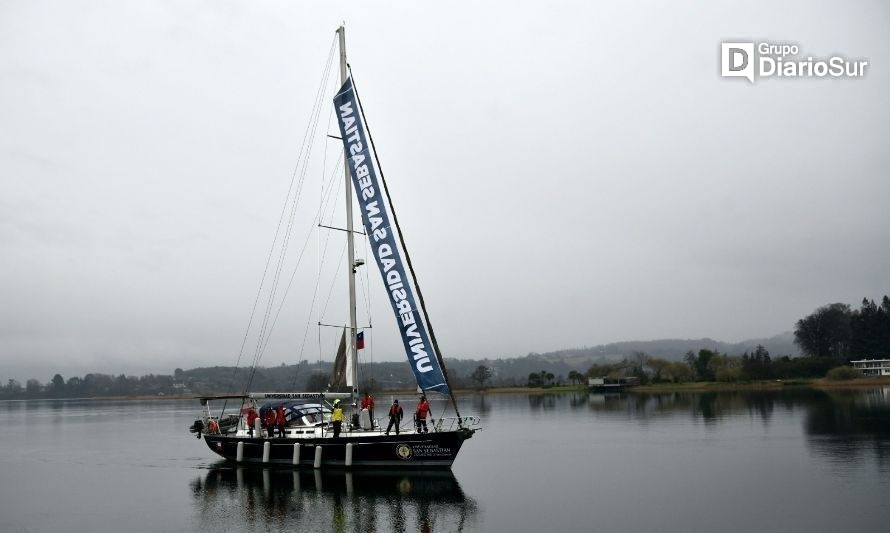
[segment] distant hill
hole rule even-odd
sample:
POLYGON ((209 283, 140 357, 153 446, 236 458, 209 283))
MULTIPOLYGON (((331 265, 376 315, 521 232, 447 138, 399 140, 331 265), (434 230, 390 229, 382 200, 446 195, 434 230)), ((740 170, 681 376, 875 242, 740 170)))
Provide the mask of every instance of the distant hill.
POLYGON ((565 380, 571 370, 586 372, 591 365, 620 360, 641 351, 652 357, 680 362, 689 350, 696 353, 703 348, 731 355, 740 355, 753 352, 757 345, 763 345, 774 358, 786 355, 796 358, 799 354, 792 332, 786 332, 769 338, 747 340, 737 343, 727 343, 708 338, 696 339, 667 339, 648 341, 628 341, 590 347, 567 349, 543 353, 531 353, 523 357, 490 360, 445 359, 450 376, 469 386, 469 376, 480 363, 493 369, 492 385, 519 385, 525 383, 530 373, 545 370, 565 380))
MULTIPOLYGON (((5 385, 0 384, 0 398, 39 397, 82 397, 137 394, 143 395, 236 392, 241 390, 251 377, 251 390, 277 391, 282 390, 321 390, 329 380, 333 363, 304 361, 298 364, 256 368, 210 367, 174 370, 173 375, 149 375, 140 377, 120 375, 88 374, 83 377, 71 377, 58 383, 41 384, 38 380, 30 380, 24 386, 12 379, 5 385)), ((726 343, 708 338, 696 339, 668 339, 648 341, 628 341, 590 347, 560 350, 541 354, 533 353, 520 357, 493 359, 445 359, 450 381, 457 388, 474 386, 470 376, 481 364, 493 370, 489 385, 500 386, 525 385, 530 374, 545 371, 553 374, 557 381, 566 382, 570 371, 586 372, 593 364, 617 361, 641 351, 652 357, 676 361, 682 360, 687 352, 708 349, 731 355, 753 352, 757 344, 764 345, 774 359, 784 355, 799 356, 791 331, 769 338, 748 340, 738 343, 726 343)), ((403 361, 390 361, 360 364, 360 379, 363 385, 373 383, 374 390, 393 389, 413 389, 415 385, 410 366, 403 361)))
MULTIPOLYGON (((752 352, 758 344, 764 345, 773 357, 784 355, 796 356, 798 352, 793 342, 793 333, 787 332, 770 338, 748 340, 738 343, 726 343, 708 338, 679 340, 628 341, 590 347, 567 349, 540 354, 532 353, 522 357, 491 359, 445 359, 450 381, 457 387, 473 387, 470 376, 480 364, 492 369, 491 385, 498 386, 525 385, 530 373, 544 371, 551 373, 564 383, 571 371, 585 372, 594 364, 620 360, 641 351, 652 357, 678 361, 689 351, 697 352, 702 349, 708 349, 731 355, 739 355, 752 352)), ((331 374, 332 362, 303 362, 297 365, 258 368, 253 377, 252 390, 316 390, 324 386, 325 378, 331 374)), ((177 371, 174 376, 176 382, 183 384, 191 391, 236 391, 242 388, 250 371, 245 368, 211 367, 177 371)), ((409 366, 403 361, 382 361, 360 364, 360 380, 364 383, 374 380, 375 388, 411 389, 416 385, 409 366)))
POLYGON ((694 339, 666 339, 647 341, 626 341, 585 348, 561 350, 542 354, 529 354, 528 357, 537 356, 550 361, 561 361, 574 365, 588 365, 600 361, 619 360, 636 352, 643 352, 652 357, 676 361, 682 360, 687 351, 697 352, 702 349, 708 349, 731 355, 741 355, 746 352, 753 352, 757 345, 762 345, 775 357, 786 355, 793 357, 800 355, 798 347, 794 343, 793 332, 785 332, 769 338, 747 340, 737 343, 728 343, 708 338, 694 339))

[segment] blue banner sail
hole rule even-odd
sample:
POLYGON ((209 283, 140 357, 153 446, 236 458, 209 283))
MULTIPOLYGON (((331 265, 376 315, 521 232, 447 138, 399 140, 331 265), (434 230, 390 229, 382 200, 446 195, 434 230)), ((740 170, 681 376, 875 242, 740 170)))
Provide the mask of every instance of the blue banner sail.
POLYGON ((362 216, 363 223, 371 244, 371 248, 385 285, 407 355, 419 387, 424 391, 449 392, 444 376, 430 342, 424 322, 418 310, 410 281, 406 274, 402 257, 391 222, 373 161, 366 129, 361 116, 351 78, 348 78, 334 98, 335 110, 344 147, 346 162, 349 168, 362 216))

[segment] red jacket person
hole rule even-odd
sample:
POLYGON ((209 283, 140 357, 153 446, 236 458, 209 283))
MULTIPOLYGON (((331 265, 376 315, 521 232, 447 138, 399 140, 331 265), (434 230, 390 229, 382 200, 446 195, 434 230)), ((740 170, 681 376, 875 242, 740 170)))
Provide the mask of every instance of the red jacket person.
POLYGON ((425 396, 422 396, 416 408, 415 417, 418 434, 419 432, 427 433, 428 431, 426 419, 430 409, 430 406, 425 396))

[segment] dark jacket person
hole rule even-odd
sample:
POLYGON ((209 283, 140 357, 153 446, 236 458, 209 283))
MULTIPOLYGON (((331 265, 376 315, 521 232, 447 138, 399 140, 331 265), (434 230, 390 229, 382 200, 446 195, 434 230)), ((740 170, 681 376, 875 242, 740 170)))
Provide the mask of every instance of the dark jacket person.
POLYGON ((389 424, 386 431, 387 436, 394 425, 396 434, 397 436, 399 433, 399 426, 402 420, 403 416, 403 410, 399 404, 397 399, 395 399, 389 410, 389 424))

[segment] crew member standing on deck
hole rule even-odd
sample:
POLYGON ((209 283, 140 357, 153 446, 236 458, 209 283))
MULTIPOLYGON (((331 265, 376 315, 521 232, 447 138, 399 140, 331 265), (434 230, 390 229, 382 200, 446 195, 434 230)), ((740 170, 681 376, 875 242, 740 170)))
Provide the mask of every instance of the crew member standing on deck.
POLYGON ((334 438, 339 437, 341 430, 344 417, 343 411, 339 399, 336 399, 333 404, 333 411, 331 417, 332 427, 333 425, 334 438))
POLYGON ((428 431, 426 419, 430 409, 430 406, 425 396, 421 396, 421 397, 416 409, 415 416, 417 431, 419 434, 421 431, 421 427, 423 433, 428 433, 428 431))
POLYGON ((276 423, 279 435, 279 437, 284 438, 285 436, 285 428, 287 424, 286 416, 282 405, 278 405, 276 412, 276 423))
POLYGON ((248 409, 247 418, 247 423, 249 436, 253 438, 254 429, 255 425, 255 421, 259 416, 256 410, 252 407, 248 409))
POLYGON ((386 435, 388 435, 391 429, 395 427, 396 436, 398 435, 400 426, 403 416, 403 411, 397 399, 394 399, 389 411, 389 424, 386 431, 386 435))
POLYGON ((274 409, 270 406, 265 409, 265 413, 263 415, 263 424, 265 428, 266 432, 266 438, 270 438, 274 437, 274 432, 276 421, 276 414, 274 409))
POLYGON ((369 392, 361 401, 361 409, 367 409, 371 423, 372 429, 374 425, 374 416, 373 412, 374 408, 374 402, 373 398, 369 392))

